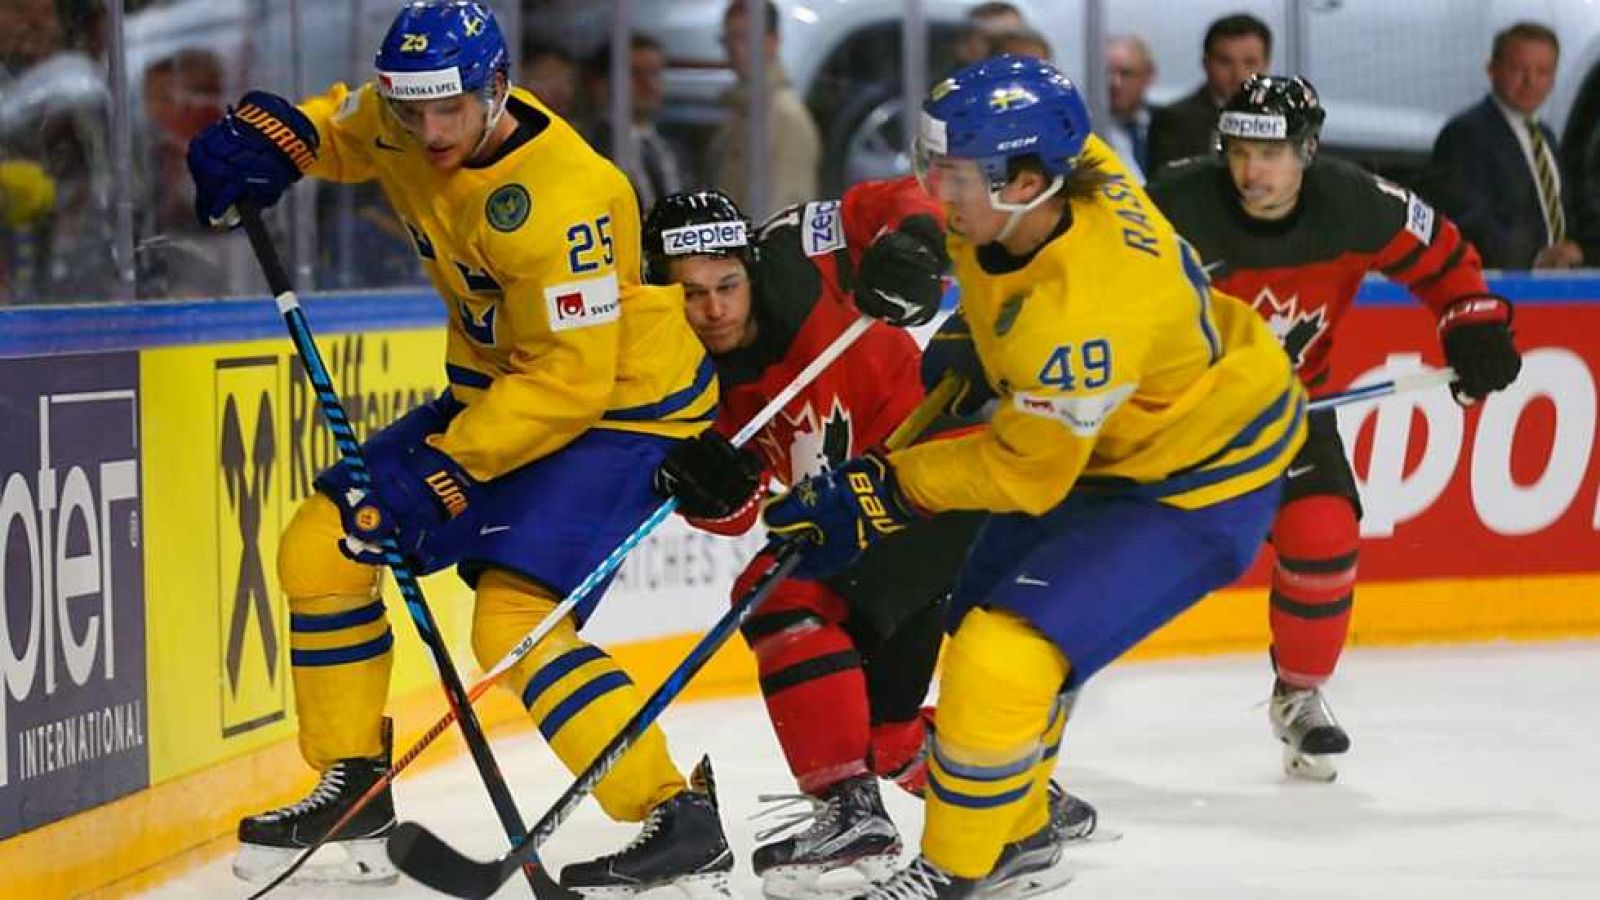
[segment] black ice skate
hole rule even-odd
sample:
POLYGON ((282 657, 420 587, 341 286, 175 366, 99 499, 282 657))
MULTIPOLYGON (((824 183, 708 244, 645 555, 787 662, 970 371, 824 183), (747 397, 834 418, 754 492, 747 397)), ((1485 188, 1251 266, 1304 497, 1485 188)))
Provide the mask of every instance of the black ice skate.
POLYGON ((837 784, 820 798, 803 795, 761 795, 760 801, 780 803, 760 815, 780 817, 778 823, 755 834, 757 841, 764 841, 803 823, 811 823, 801 832, 755 849, 752 869, 763 878, 763 892, 769 897, 785 900, 815 895, 818 880, 829 871, 855 867, 870 883, 890 876, 902 847, 898 832, 884 808, 876 777, 867 773, 837 784))
POLYGON ((1351 740, 1334 718, 1330 708, 1319 690, 1294 688, 1279 680, 1275 684, 1269 706, 1269 714, 1274 734, 1284 745, 1282 762, 1285 772, 1292 777, 1330 783, 1337 777, 1337 770, 1331 757, 1347 752, 1351 740))
POLYGON ((1069 841, 1087 840, 1097 829, 1097 813, 1092 805, 1068 793, 1053 780, 1048 785, 1050 816, 1044 826, 1031 835, 1005 845, 993 871, 980 882, 978 896, 986 900, 1015 900, 1047 894, 1066 885, 1073 877, 1062 863, 1063 845, 1069 841))
POLYGON ((660 887, 673 886, 693 900, 733 897, 727 874, 733 869, 733 859, 721 825, 708 760, 702 761, 691 780, 692 786, 657 806, 647 816, 637 837, 620 851, 590 861, 568 865, 561 874, 561 885, 590 898, 625 898, 660 887))
MULTIPOLYGON (((308 796, 293 804, 242 819, 238 829, 239 848, 232 867, 237 877, 252 882, 266 881, 286 868, 303 849, 318 841, 389 768, 392 749, 392 725, 385 719, 383 734, 384 753, 381 757, 340 759, 326 770, 308 796)), ((293 877, 290 883, 354 883, 391 884, 399 875, 385 854, 385 840, 396 824, 391 790, 386 786, 325 844, 343 851, 343 862, 318 863, 323 850, 293 877)))

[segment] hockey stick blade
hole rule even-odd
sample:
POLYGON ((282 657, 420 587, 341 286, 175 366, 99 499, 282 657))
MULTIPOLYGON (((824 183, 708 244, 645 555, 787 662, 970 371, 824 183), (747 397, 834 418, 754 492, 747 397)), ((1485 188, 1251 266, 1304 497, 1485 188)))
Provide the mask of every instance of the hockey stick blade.
MULTIPOLYGON (((424 826, 413 821, 401 821, 387 839, 387 853, 396 866, 412 878, 433 889, 453 896, 467 898, 488 898, 498 891, 505 882, 514 876, 521 863, 515 857, 485 863, 463 855, 424 826)), ((581 896, 550 881, 547 874, 535 887, 535 895, 541 900, 581 900, 581 896)))

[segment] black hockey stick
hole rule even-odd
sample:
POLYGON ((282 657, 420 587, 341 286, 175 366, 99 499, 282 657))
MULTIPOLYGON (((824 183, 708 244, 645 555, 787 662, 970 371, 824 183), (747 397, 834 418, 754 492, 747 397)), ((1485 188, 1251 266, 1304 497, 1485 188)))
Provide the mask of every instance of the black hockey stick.
MULTIPOLYGON (((415 575, 392 536, 384 538, 381 548, 412 620, 439 673, 449 705, 459 720, 464 739, 512 847, 522 846, 526 830, 504 778, 494 758, 415 575)), ((275 246, 255 204, 243 201, 238 208, 245 231, 315 392, 324 419, 357 487, 370 490, 370 477, 355 434, 275 246)), ((520 861, 535 895, 543 900, 578 900, 578 895, 558 886, 531 852, 520 861)), ((259 893, 264 893, 288 876, 284 875, 259 893)))
POLYGON ((784 577, 798 564, 806 543, 786 542, 779 548, 773 565, 751 590, 733 606, 668 677, 534 827, 525 840, 494 862, 479 862, 460 853, 424 826, 412 821, 399 822, 387 841, 387 851, 391 859, 404 874, 436 890, 462 898, 489 898, 529 859, 536 858, 537 849, 551 836, 639 738, 784 577))
MULTIPOLYGON (((540 846, 558 829, 599 781, 603 779, 696 674, 799 562, 802 553, 812 545, 804 541, 774 541, 769 547, 778 546, 773 565, 744 597, 740 598, 693 649, 534 827, 525 841, 494 862, 481 862, 465 856, 417 822, 401 822, 387 840, 387 852, 398 868, 417 881, 442 892, 462 898, 489 898, 509 879, 524 860, 533 858, 540 846)), ((890 449, 904 446, 924 430, 962 390, 963 378, 948 373, 885 442, 890 449)))

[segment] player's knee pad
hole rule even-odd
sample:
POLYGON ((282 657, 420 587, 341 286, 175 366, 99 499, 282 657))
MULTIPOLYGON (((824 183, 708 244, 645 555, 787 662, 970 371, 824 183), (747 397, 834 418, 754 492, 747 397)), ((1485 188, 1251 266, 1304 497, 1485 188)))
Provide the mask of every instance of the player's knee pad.
POLYGON ((1274 608, 1289 615, 1307 619, 1331 618, 1348 612, 1357 575, 1359 528, 1354 509, 1345 498, 1334 495, 1311 495, 1286 504, 1273 522, 1272 539, 1277 558, 1272 576, 1274 608))
POLYGON ((354 562, 340 551, 339 544, 344 535, 339 512, 333 501, 319 493, 313 493, 300 504, 280 539, 277 562, 280 585, 293 605, 297 598, 377 596, 380 571, 375 567, 354 562))
MULTIPOLYGON (((837 625, 847 617, 848 611, 843 599, 821 582, 786 579, 777 586, 767 600, 741 627, 741 632, 758 659, 818 630, 829 629, 845 634, 837 625)), ((750 584, 759 579, 761 567, 754 565, 747 568, 735 585, 731 596, 735 602, 748 592, 750 584)))
MULTIPOLYGON (((507 572, 491 568, 482 572, 476 585, 471 634, 471 642, 478 665, 486 670, 498 663, 526 634, 536 628, 560 603, 547 590, 507 572)), ((581 644, 571 617, 566 617, 518 663, 514 670, 528 670, 581 644)))

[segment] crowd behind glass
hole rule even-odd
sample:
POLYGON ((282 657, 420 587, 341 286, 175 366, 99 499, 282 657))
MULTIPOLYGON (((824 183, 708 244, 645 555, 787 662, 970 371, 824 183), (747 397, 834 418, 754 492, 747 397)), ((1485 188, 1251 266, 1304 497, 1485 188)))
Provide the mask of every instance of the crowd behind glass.
MULTIPOLYGON (((112 0, 7 0, 0 7, 0 305, 236 296, 262 292, 240 237, 207 231, 196 222, 184 155, 188 139, 253 84, 265 83, 291 94, 319 91, 302 59, 334 59, 329 78, 359 81, 376 38, 367 19, 386 20, 391 10, 368 0, 299 6, 300 28, 262 19, 258 28, 240 27, 283 1, 112 0)), ((844 185, 825 184, 822 131, 777 59, 783 27, 775 7, 763 3, 765 65, 752 65, 745 0, 726 0, 721 43, 735 78, 717 125, 685 133, 663 126, 665 50, 644 22, 635 23, 619 68, 609 41, 572 41, 541 26, 522 28, 514 79, 580 130, 602 154, 617 152, 610 74, 628 72, 631 98, 627 165, 644 210, 665 193, 711 185, 732 194, 756 219, 788 204, 826 196, 844 185), (769 122, 764 183, 752 186, 746 178, 752 109, 769 122), (752 70, 764 72, 765 102, 752 104, 752 70)), ((1532 21, 1505 30, 1485 52, 1489 82, 1483 101, 1450 120, 1411 186, 1448 211, 1479 248, 1490 268, 1579 268, 1600 257, 1600 200, 1588 196, 1590 160, 1600 167, 1600 147, 1563 148, 1537 115, 1552 86, 1559 46, 1556 34, 1532 21), (1492 194, 1522 184, 1521 213, 1505 218, 1517 199, 1492 194), (1498 157, 1482 148, 1496 137, 1515 136, 1498 157), (1494 164, 1527 172, 1485 172, 1494 164)), ((1217 109, 1250 72, 1271 70, 1273 35, 1261 21, 1241 13, 1195 28, 1201 81, 1192 94, 1158 109, 1145 99, 1154 74, 1150 52, 1137 35, 1110 35, 1103 44, 1105 111, 1097 129, 1138 171, 1154 173, 1173 159, 1207 150, 1217 109)), ((413 286, 422 283, 410 243, 374 185, 338 186, 300 187, 273 223, 286 236, 303 288, 348 290, 413 286)), ((963 32, 936 58, 961 64, 1004 52, 1051 57, 1048 43, 1010 3, 982 3, 971 8, 963 32)), ((525 21, 508 1, 493 4, 512 24, 525 21)))

